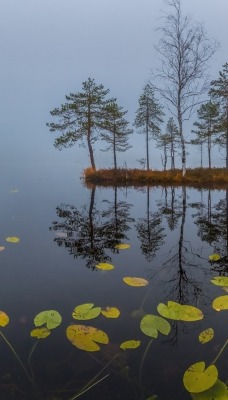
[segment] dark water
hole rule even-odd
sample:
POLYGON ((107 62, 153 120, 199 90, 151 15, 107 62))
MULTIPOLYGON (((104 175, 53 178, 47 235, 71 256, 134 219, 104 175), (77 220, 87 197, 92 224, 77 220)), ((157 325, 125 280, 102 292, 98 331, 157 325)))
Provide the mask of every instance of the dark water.
MULTIPOLYGON (((202 360, 208 365, 214 360, 227 338, 227 311, 217 312, 211 308, 212 300, 226 292, 209 282, 213 276, 227 275, 227 250, 228 246, 227 223, 227 190, 214 191, 184 188, 113 188, 85 187, 82 181, 74 176, 74 171, 59 171, 56 175, 54 169, 48 175, 39 171, 22 175, 1 177, 1 191, 2 206, 0 232, 0 246, 6 247, 0 254, 1 276, 0 307, 10 318, 9 324, 1 329, 17 353, 29 373, 34 375, 34 386, 6 343, 0 336, 0 399, 17 399, 68 400, 76 398, 82 388, 96 384, 79 397, 87 399, 135 399, 144 400, 153 394, 157 394, 159 400, 175 399, 186 400, 191 398, 182 383, 183 374, 190 365, 202 360), (92 303, 103 308, 115 305, 121 312, 119 319, 107 319, 102 316, 84 323, 107 332, 110 344, 101 346, 101 352, 90 353, 77 349, 66 338, 66 327, 76 322, 72 316, 73 308, 82 303, 92 303), (143 313, 158 315, 157 306, 160 302, 166 303, 170 300, 199 307, 205 316, 201 321, 193 322, 170 321, 172 330, 168 336, 160 334, 151 344, 142 364, 143 357, 150 339, 141 332, 140 323, 143 313), (43 310, 56 310, 62 315, 62 323, 45 339, 40 339, 28 363, 29 354, 36 340, 29 335, 34 326, 34 317, 43 310), (127 286, 121 279, 126 276, 134 276, 147 279, 150 285, 138 288, 127 286), (203 345, 199 343, 198 336, 200 332, 210 327, 214 328, 215 334, 213 341, 203 345), (118 348, 121 342, 132 339, 141 340, 139 349, 122 351, 118 348), (98 262, 108 262, 116 267, 111 271, 96 270, 98 262), (216 252, 222 256, 222 261, 211 264, 208 259, 209 255, 216 252), (121 242, 131 244, 128 250, 116 250, 115 245, 121 242), (17 244, 5 242, 7 236, 17 236, 21 240, 17 244)), ((227 381, 227 349, 216 363, 221 381, 227 381)))

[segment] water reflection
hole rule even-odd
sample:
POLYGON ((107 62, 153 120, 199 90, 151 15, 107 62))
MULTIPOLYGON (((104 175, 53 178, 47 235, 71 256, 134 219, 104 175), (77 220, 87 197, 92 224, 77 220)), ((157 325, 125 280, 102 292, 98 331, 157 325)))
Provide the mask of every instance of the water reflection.
POLYGON ((58 236, 54 239, 58 246, 63 246, 68 249, 68 252, 76 258, 86 259, 86 263, 87 267, 94 269, 97 263, 102 262, 111 262, 111 256, 106 252, 110 249, 112 253, 118 253, 119 250, 114 247, 123 240, 128 240, 127 232, 130 228, 129 223, 134 222, 134 218, 130 218, 130 212, 132 205, 124 201, 118 201, 117 194, 117 188, 114 188, 114 201, 102 200, 107 205, 107 209, 103 210, 97 207, 95 200, 96 186, 91 188, 89 207, 83 205, 79 208, 73 205, 62 204, 56 208, 56 212, 59 219, 58 221, 54 221, 50 229, 55 231, 58 236))
MULTIPOLYGON (((124 316, 121 327, 124 338, 129 337, 129 327, 140 335, 130 320, 128 308, 134 311, 135 297, 141 305, 140 311, 147 313, 155 313, 158 302, 165 303, 170 300, 183 304, 190 304, 204 310, 206 316, 211 315, 212 291, 210 280, 213 275, 227 275, 227 263, 228 237, 227 233, 228 209, 228 191, 220 192, 171 187, 154 190, 150 186, 138 191, 130 190, 124 196, 120 188, 112 188, 100 190, 98 195, 97 187, 91 187, 88 204, 61 204, 56 207, 57 218, 49 228, 56 233, 54 241, 76 259, 83 259, 86 266, 93 270, 98 262, 112 262, 114 257, 117 265, 120 252, 115 246, 120 243, 131 242, 131 250, 126 256, 127 264, 123 274, 146 277, 150 282, 150 288, 140 297, 139 292, 127 295, 119 280, 119 275, 113 278, 105 293, 113 293, 114 304, 118 292, 119 307, 124 316), (208 260, 208 256, 215 252, 221 254, 221 260, 211 265, 208 260)), ((128 358, 127 365, 128 371, 123 390, 126 391, 126 383, 133 390, 135 399, 145 399, 152 393, 157 393, 160 399, 174 398, 183 400, 188 399, 188 394, 183 392, 182 376, 184 371, 192 363, 197 361, 199 349, 195 344, 196 352, 191 351, 191 339, 196 341, 197 335, 202 329, 202 325, 183 323, 172 321, 171 333, 153 347, 153 357, 146 357, 141 387, 136 379, 143 352, 128 358), (151 371, 153 371, 153 381, 151 384, 151 371)), ((113 333, 113 342, 109 346, 118 355, 121 334, 113 333)), ((212 360, 217 351, 215 346, 207 353, 208 363, 212 360)), ((116 374, 127 370, 117 366, 116 374)), ((135 323, 137 328, 140 322, 139 318, 135 323)), ((119 393, 119 398, 124 398, 123 394, 119 393)), ((93 297, 98 291, 89 294, 93 297)), ((104 301, 102 293, 99 298, 104 301)), ((111 362, 110 369, 114 367, 111 362)))

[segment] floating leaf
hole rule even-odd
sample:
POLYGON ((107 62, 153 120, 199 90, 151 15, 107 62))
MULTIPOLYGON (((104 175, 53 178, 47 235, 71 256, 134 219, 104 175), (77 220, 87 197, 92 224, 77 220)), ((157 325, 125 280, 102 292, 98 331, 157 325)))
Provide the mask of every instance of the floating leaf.
POLYGON ((159 337, 158 336, 158 332, 159 332, 165 335, 168 335, 170 331, 171 327, 168 321, 163 318, 159 316, 147 314, 142 319, 140 324, 140 328, 142 332, 146 335, 155 338, 159 337))
POLYGON ((149 282, 146 279, 137 277, 124 277, 123 280, 126 284, 132 286, 136 287, 140 287, 148 285, 149 282))
POLYGON ((120 314, 120 312, 118 308, 114 307, 106 307, 106 309, 105 310, 101 310, 101 314, 107 318, 118 318, 120 314))
POLYGON ((224 287, 228 287, 228 277, 217 276, 219 277, 214 277, 210 282, 214 284, 215 285, 224 287))
POLYGON ((180 319, 180 320, 185 321, 190 321, 188 322, 197 321, 203 319, 204 316, 201 310, 193 306, 189 305, 182 305, 183 314, 182 315, 180 319))
POLYGON ((60 325, 62 318, 60 314, 57 311, 53 310, 45 310, 47 311, 43 311, 36 315, 36 316, 34 319, 34 323, 36 327, 42 326, 42 325, 46 324, 46 327, 49 329, 53 329, 60 325))
POLYGON ((0 252, 6 249, 5 248, 4 246, 0 246, 0 252))
POLYGON ((203 319, 203 314, 201 310, 193 306, 189 305, 182 305, 178 303, 172 301, 168 301, 167 306, 165 304, 161 303, 157 306, 157 310, 161 316, 171 319, 175 320, 179 320, 188 322, 197 321, 203 319))
POLYGON ((96 343, 103 344, 107 344, 109 343, 109 339, 106 333, 105 332, 94 327, 82 325, 71 325, 67 327, 67 332, 66 330, 67 337, 72 344, 78 348, 82 350, 94 352, 92 351, 100 351, 100 346, 96 343))
POLYGON ((7 314, 5 312, 1 311, 0 312, 0 326, 5 327, 9 322, 9 318, 7 314))
POLYGON ((213 309, 217 310, 215 311, 228 310, 228 295, 222 295, 224 296, 220 296, 215 299, 214 300, 212 304, 213 309))
POLYGON ((176 320, 180 320, 180 319, 183 314, 183 312, 181 304, 172 301, 168 301, 167 305, 166 305, 162 303, 158 304, 157 309, 157 310, 162 317, 171 319, 176 320))
POLYGON ((199 393, 191 394, 193 400, 224 400, 228 399, 228 390, 226 385, 218 379, 214 385, 209 389, 203 392, 199 393))
POLYGON ((37 328, 32 330, 30 334, 30 336, 35 337, 39 339, 43 339, 47 337, 51 334, 51 331, 45 327, 40 327, 42 328, 37 328))
POLYGON ((13 243, 17 243, 21 240, 17 237, 7 237, 6 240, 8 242, 13 243))
POLYGON ((100 263, 96 265, 96 268, 103 270, 113 270, 114 268, 115 267, 111 264, 107 263, 100 263))
POLYGON ((203 331, 199 334, 199 341, 203 344, 204 344, 208 342, 213 339, 214 335, 214 330, 211 328, 209 328, 203 331))
POLYGON ((130 340, 128 341, 123 342, 120 344, 120 348, 124 350, 129 349, 135 349, 139 347, 141 343, 141 341, 137 340, 130 340))
POLYGON ((199 393, 209 389, 210 388, 214 385, 218 378, 218 371, 215 365, 210 365, 206 370, 205 368, 205 364, 203 361, 195 364, 191 365, 188 369, 184 374, 183 378, 183 382, 186 389, 191 393, 199 393))
POLYGON ((130 248, 130 244, 121 243, 116 245, 115 246, 116 249, 121 249, 121 250, 125 249, 129 249, 130 248))
POLYGON ((226 292, 228 292, 228 286, 224 287, 222 287, 220 288, 226 292))
POLYGON ((220 255, 215 253, 216 254, 213 254, 209 256, 209 260, 212 262, 216 262, 216 261, 220 260, 221 256, 220 255))
POLYGON ((75 308, 72 314, 73 318, 79 320, 89 320, 95 318, 99 315, 101 311, 101 307, 94 307, 93 309, 94 304, 92 303, 87 303, 79 305, 75 308))

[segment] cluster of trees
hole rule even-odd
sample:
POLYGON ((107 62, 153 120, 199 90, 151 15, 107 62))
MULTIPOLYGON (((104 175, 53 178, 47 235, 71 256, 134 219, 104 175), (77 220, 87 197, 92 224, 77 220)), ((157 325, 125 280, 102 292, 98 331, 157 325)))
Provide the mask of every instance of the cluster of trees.
MULTIPOLYGON (((228 62, 223 66, 223 70, 219 72, 219 78, 211 82, 210 87, 206 74, 208 62, 217 49, 218 44, 208 38, 202 24, 194 23, 190 17, 183 15, 181 7, 181 0, 167 0, 170 10, 166 15, 164 26, 160 28, 162 37, 156 49, 161 59, 161 66, 153 77, 153 81, 146 84, 139 99, 139 104, 135 118, 134 125, 138 132, 145 135, 146 149, 145 165, 148 170, 150 167, 149 152, 149 141, 152 139, 156 140, 157 146, 163 149, 163 166, 166 170, 168 155, 171 160, 171 168, 175 168, 175 154, 178 147, 181 151, 182 169, 184 175, 186 171, 186 143, 198 145, 203 149, 203 145, 207 144, 209 167, 211 167, 211 150, 213 143, 217 144, 226 150, 226 168, 228 168, 228 62), (194 124, 197 129, 192 131, 196 136, 191 142, 187 142, 183 127, 184 121, 190 118, 193 111, 201 102, 201 107, 197 111, 198 120, 194 124), (170 114, 164 132, 161 127, 164 120, 164 106, 170 114), (200 102, 200 97, 209 91, 209 101, 200 102), (166 103, 162 106, 156 97, 156 93, 166 103)), ((133 131, 125 117, 127 112, 118 103, 116 98, 107 98, 109 91, 102 84, 98 85, 90 78, 82 84, 82 91, 66 96, 66 103, 51 111, 51 115, 58 118, 58 122, 46 123, 52 132, 59 131, 60 135, 53 144, 59 149, 71 146, 78 142, 88 146, 91 165, 92 169, 96 169, 94 154, 94 144, 99 138, 107 144, 105 151, 112 150, 114 168, 117 169, 117 153, 125 151, 130 148, 129 138, 133 131)))

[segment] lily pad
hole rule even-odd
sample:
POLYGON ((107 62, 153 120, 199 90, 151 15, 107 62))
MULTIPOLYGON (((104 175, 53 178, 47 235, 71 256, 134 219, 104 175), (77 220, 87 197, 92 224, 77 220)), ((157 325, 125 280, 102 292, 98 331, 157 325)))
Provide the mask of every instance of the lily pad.
POLYGON ((124 277, 123 279, 124 283, 125 283, 130 286, 139 287, 145 286, 148 285, 149 282, 146 279, 138 277, 124 277))
POLYGON ((108 270, 113 270, 114 268, 115 267, 111 264, 107 263, 100 263, 96 265, 97 270, 98 269, 105 270, 107 271, 108 270))
POLYGON ((129 340, 124 342, 123 341, 120 345, 120 348, 124 350, 129 349, 135 349, 139 347, 141 343, 141 341, 139 340, 129 340))
POLYGON ((209 389, 210 388, 215 384, 218 378, 218 371, 215 365, 210 365, 206 370, 205 368, 205 364, 203 361, 194 364, 190 366, 186 372, 184 373, 183 380, 184 385, 187 390, 191 393, 199 393, 209 389))
POLYGON ((91 352, 100 350, 100 346, 97 344, 107 344, 109 343, 109 339, 106 333, 103 331, 94 327, 82 325, 71 325, 67 327, 67 332, 66 330, 67 337, 72 344, 79 349, 91 352))
POLYGON ((158 332, 162 333, 164 335, 168 335, 171 329, 171 327, 168 321, 163 318, 162 317, 150 314, 146 314, 142 319, 140 324, 140 328, 143 333, 148 336, 153 338, 157 338, 158 336, 158 332))
POLYGON ((11 236, 13 237, 6 237, 6 241, 12 243, 17 243, 21 240, 17 237, 11 236))
POLYGON ((30 332, 30 336, 35 337, 39 339, 43 339, 47 337, 51 334, 51 331, 45 327, 43 327, 34 329, 30 332))
POLYGON ((0 325, 1 327, 5 327, 9 322, 9 318, 8 316, 5 312, 1 311, 0 312, 0 325))
POLYGON ((129 249, 130 248, 130 244, 122 243, 115 245, 115 248, 118 249, 124 250, 125 249, 129 249))
POLYGON ((79 305, 75 308, 72 314, 73 318, 77 320, 89 320, 97 317, 101 312, 101 307, 92 307, 95 305, 92 303, 87 303, 79 305))
POLYGON ((214 335, 214 330, 211 328, 209 328, 203 331, 199 334, 199 341, 203 344, 204 344, 208 342, 213 339, 214 335))
POLYGON ((220 255, 215 253, 215 254, 210 255, 209 258, 210 261, 213 262, 219 261, 221 258, 221 256, 220 255))
POLYGON ((191 394, 192 399, 195 400, 224 400, 228 399, 228 390, 226 385, 218 379, 214 385, 209 389, 203 392, 199 393, 191 394))
POLYGON ((216 298, 215 298, 212 304, 213 309, 217 310, 215 311, 228 310, 228 295, 222 295, 224 296, 220 296, 216 298))
POLYGON ((210 282, 214 284, 215 285, 223 287, 228 287, 228 277, 218 276, 219 277, 214 277, 210 282))
POLYGON ((35 316, 34 321, 35 326, 38 327, 44 325, 49 329, 53 329, 60 325, 62 318, 60 314, 57 311, 53 310, 47 310, 41 312, 35 316))
POLYGON ((105 310, 101 310, 101 314, 107 318, 118 318, 120 314, 120 312, 118 308, 114 307, 106 307, 106 309, 105 310))
POLYGON ((168 301, 167 306, 165 304, 161 303, 157 306, 157 310, 161 316, 171 319, 175 320, 179 320, 187 322, 197 321, 203 319, 203 314, 201 310, 193 306, 189 305, 182 305, 178 303, 172 301, 168 301))

